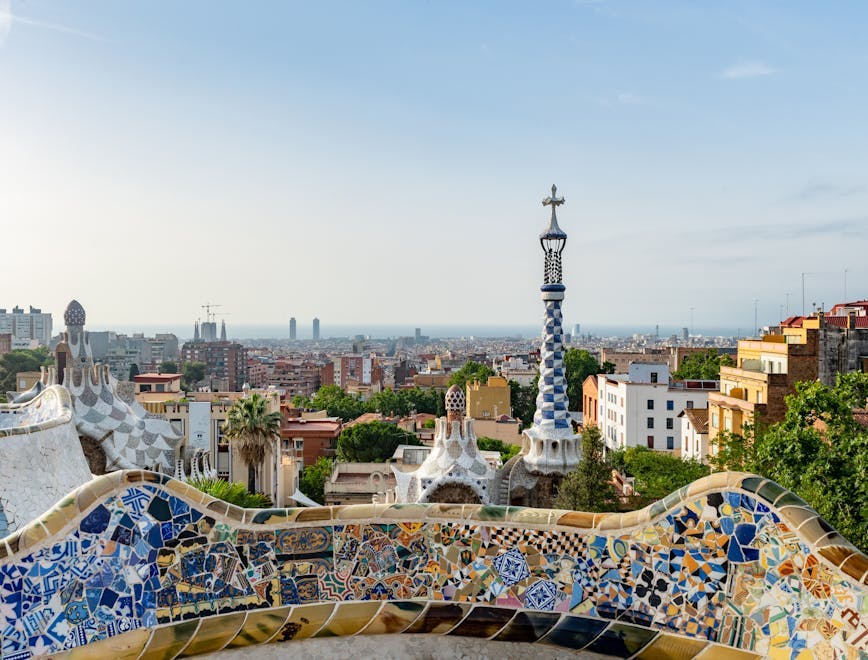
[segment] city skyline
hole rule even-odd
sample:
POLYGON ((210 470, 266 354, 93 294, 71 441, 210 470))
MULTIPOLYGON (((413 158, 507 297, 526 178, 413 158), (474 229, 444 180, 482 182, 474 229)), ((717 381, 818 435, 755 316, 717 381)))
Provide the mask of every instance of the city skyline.
POLYGON ((222 302, 230 323, 286 324, 290 316, 347 324, 438 324, 532 325, 538 317, 538 255, 532 240, 547 223, 540 201, 554 182, 566 199, 560 222, 571 237, 564 253, 565 319, 588 325, 655 324, 752 327, 756 298, 760 325, 779 320, 788 294, 790 314, 801 312, 801 275, 805 272, 806 308, 866 296, 868 272, 862 265, 868 234, 868 136, 861 128, 868 109, 868 91, 859 81, 868 53, 858 28, 868 16, 868 7, 851 2, 835 14, 804 3, 784 8, 740 2, 717 9, 684 3, 558 2, 543 10, 518 4, 394 5, 378 11, 350 3, 307 5, 266 4, 249 13, 201 2, 166 7, 0 1, 0 85, 15 103, 0 104, 0 120, 13 129, 0 134, 0 173, 6 183, 0 214, 9 244, 29 245, 3 260, 4 306, 35 305, 58 316, 71 297, 84 301, 93 326, 194 323, 203 300, 222 302))

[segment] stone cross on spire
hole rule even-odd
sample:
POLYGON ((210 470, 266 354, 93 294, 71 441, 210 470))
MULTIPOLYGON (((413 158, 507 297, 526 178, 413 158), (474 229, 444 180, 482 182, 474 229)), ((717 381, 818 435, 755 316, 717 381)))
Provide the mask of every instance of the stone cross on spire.
POLYGON ((563 204, 565 201, 565 197, 557 197, 557 187, 553 183, 551 190, 551 196, 546 198, 541 202, 545 206, 552 206, 552 216, 555 217, 556 207, 563 204))

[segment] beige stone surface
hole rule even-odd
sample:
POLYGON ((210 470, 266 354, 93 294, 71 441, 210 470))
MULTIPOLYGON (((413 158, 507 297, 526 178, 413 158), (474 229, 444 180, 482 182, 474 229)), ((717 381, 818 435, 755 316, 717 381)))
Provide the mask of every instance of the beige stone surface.
POLYGON ((434 635, 393 635, 365 635, 343 638, 317 638, 249 647, 199 656, 212 660, 234 660, 238 659, 275 660, 286 658, 303 658, 329 660, 359 660, 363 658, 376 658, 380 660, 426 660, 430 659, 479 660, 485 659, 498 660, 516 659, 553 660, 559 658, 597 659, 607 657, 586 652, 574 653, 564 648, 542 644, 495 642, 483 639, 434 635))

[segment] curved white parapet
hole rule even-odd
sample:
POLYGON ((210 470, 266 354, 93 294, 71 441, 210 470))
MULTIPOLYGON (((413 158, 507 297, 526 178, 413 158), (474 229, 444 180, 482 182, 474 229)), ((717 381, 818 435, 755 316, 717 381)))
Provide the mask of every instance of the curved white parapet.
POLYGON ((18 404, 0 404, 0 537, 19 529, 51 507, 65 495, 91 479, 91 474, 80 443, 73 418, 72 401, 66 388, 54 385, 46 388, 27 402, 18 404))

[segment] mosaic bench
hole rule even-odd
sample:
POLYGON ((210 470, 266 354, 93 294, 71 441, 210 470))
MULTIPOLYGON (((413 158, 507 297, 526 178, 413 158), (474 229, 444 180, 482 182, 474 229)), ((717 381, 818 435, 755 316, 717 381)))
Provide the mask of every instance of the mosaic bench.
POLYGON ((3 660, 20 660, 41 655, 74 658, 175 658, 269 642, 372 634, 443 634, 491 639, 494 655, 499 642, 532 642, 568 651, 582 649, 611 657, 668 658, 860 658, 868 651, 868 560, 797 497, 769 480, 740 473, 715 473, 644 509, 620 515, 457 504, 364 505, 247 511, 216 500, 183 483, 153 472, 125 471, 99 477, 72 493, 40 518, 0 541, 0 650, 3 660))

